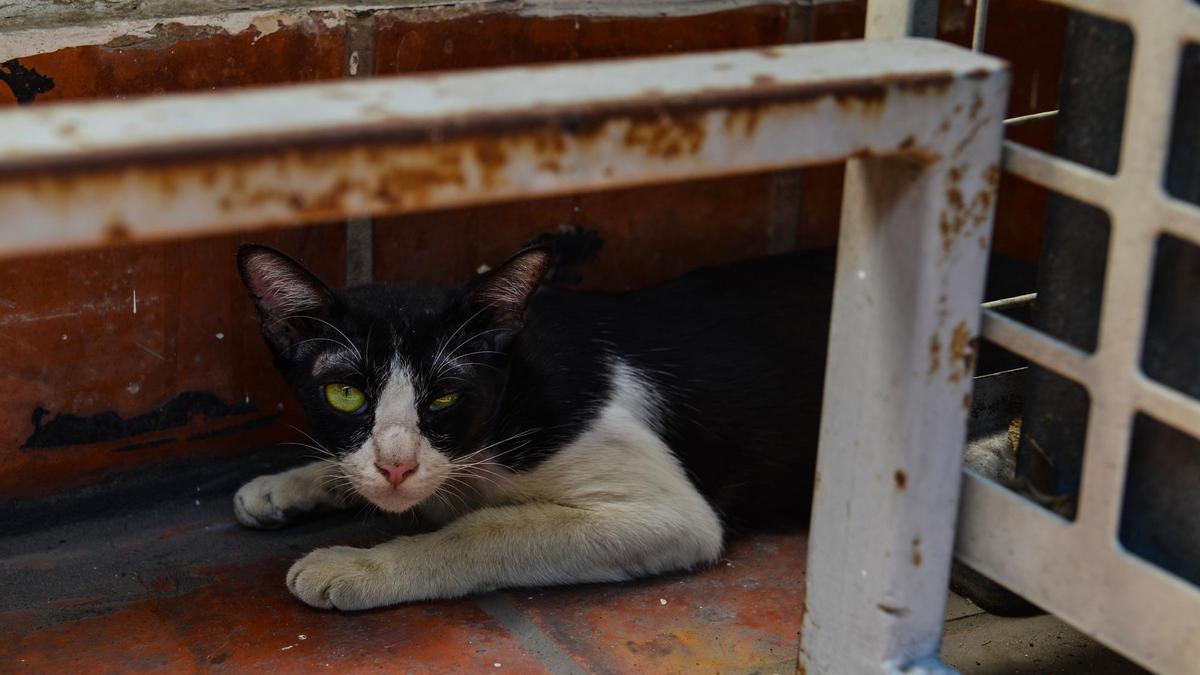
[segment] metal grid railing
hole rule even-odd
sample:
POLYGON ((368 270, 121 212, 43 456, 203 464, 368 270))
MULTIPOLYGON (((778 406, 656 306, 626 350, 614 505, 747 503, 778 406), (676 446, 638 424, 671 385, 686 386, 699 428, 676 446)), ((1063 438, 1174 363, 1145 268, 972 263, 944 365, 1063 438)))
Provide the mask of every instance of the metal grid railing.
POLYGON ((960 512, 958 555, 969 564, 1147 667, 1163 673, 1200 673, 1200 590, 1124 550, 1117 542, 1134 419, 1140 412, 1200 439, 1200 402, 1147 378, 1139 366, 1147 319, 1156 245, 1161 235, 1171 235, 1200 246, 1200 208, 1169 196, 1163 187, 1181 57, 1186 43, 1200 41, 1200 6, 1190 0, 1050 0, 1068 8, 1130 25, 1136 35, 1118 171, 1113 176, 1012 142, 1005 142, 1004 169, 1016 176, 1108 212, 1112 228, 1096 352, 1089 354, 986 308, 981 333, 987 339, 1086 388, 1091 401, 1077 518, 1069 523, 979 476, 966 475, 960 512))

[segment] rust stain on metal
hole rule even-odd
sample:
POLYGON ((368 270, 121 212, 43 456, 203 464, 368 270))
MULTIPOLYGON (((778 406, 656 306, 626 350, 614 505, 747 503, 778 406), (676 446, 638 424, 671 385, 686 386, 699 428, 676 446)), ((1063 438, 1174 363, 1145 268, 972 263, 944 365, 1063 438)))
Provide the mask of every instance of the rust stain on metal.
POLYGON ((912 540, 912 548, 911 561, 914 566, 921 566, 923 558, 920 552, 920 538, 918 537, 912 540))
POLYGON ((724 129, 726 133, 732 135, 736 133, 740 133, 746 136, 752 136, 757 129, 760 118, 760 110, 753 108, 736 108, 728 111, 723 122, 724 129))
MULTIPOLYGON (((939 215, 939 230, 942 238, 943 252, 949 253, 957 239, 969 228, 973 231, 986 223, 993 204, 995 187, 992 183, 992 167, 985 171, 984 178, 985 185, 972 196, 970 202, 967 202, 958 184, 964 176, 960 167, 951 167, 947 173, 948 184, 946 194, 947 209, 939 215)), ((985 235, 980 234, 976 239, 982 246, 986 247, 987 240, 985 235)))
POLYGON ((473 145, 474 155, 480 166, 482 173, 484 186, 491 187, 495 185, 499 174, 504 170, 507 159, 507 153, 503 147, 502 141, 487 139, 481 139, 473 145))
POLYGON ((539 154, 560 154, 566 151, 567 147, 566 140, 562 132, 555 130, 544 130, 530 134, 529 141, 534 151, 539 154))
POLYGON ((897 469, 894 474, 894 479, 897 492, 905 491, 907 484, 907 473, 901 469, 897 469))
MULTIPOLYGON (((866 111, 883 105, 890 91, 946 88, 952 76, 935 73, 915 78, 895 77, 815 84, 784 84, 759 80, 758 86, 701 92, 687 97, 661 96, 649 107, 645 98, 557 108, 551 112, 537 106, 512 114, 478 113, 450 119, 420 119, 393 115, 359 126, 266 134, 215 146, 186 144, 124 147, 66 160, 10 161, 0 167, 0 183, 7 189, 29 190, 48 202, 74 202, 82 192, 124 193, 131 184, 170 203, 169 196, 183 192, 205 194, 228 226, 250 221, 262 226, 315 222, 368 213, 379 214, 423 210, 442 203, 470 204, 474 193, 500 187, 525 165, 543 173, 563 173, 566 156, 614 141, 663 161, 697 155, 708 140, 710 114, 724 111, 722 133, 760 134, 763 120, 829 101, 866 111), (299 184, 287 176, 326 176, 325 180, 299 184)), ((926 163, 940 160, 920 148, 920 140, 909 136, 894 149, 859 148, 858 158, 899 154, 926 163)), ((128 218, 116 236, 101 232, 88 243, 133 237, 146 240, 160 236, 144 222, 128 218)), ((615 167, 602 167, 605 177, 617 177, 615 167)), ((207 229, 188 225, 190 233, 207 229)))
POLYGON ((940 214, 939 223, 939 229, 941 233, 943 246, 943 251, 948 253, 952 247, 956 235, 962 228, 963 223, 962 219, 943 212, 940 214))
POLYGON ((951 208, 960 211, 965 207, 961 191, 956 187, 950 187, 946 194, 947 200, 951 208))
POLYGON ((930 357, 929 372, 928 374, 932 376, 939 369, 940 365, 941 345, 939 337, 936 333, 931 336, 929 349, 930 357))
POLYGON ((998 164, 992 164, 983 172, 984 179, 987 184, 994 189, 998 187, 1000 179, 1000 168, 998 164))
POLYGON ((116 245, 125 244, 133 241, 134 237, 127 224, 120 220, 114 219, 105 226, 103 231, 102 238, 105 243, 116 245))
POLYGON ((55 131, 58 134, 62 136, 73 144, 78 144, 78 134, 79 130, 78 125, 73 122, 64 122, 56 126, 55 131))
POLYGON ((965 392, 963 396, 962 404, 963 410, 970 410, 972 402, 972 396, 971 392, 965 392))
POLYGON ((674 117, 662 116, 653 120, 633 120, 629 124, 622 140, 627 147, 644 149, 649 155, 668 159, 695 154, 703 144, 706 132, 703 123, 695 116, 674 117))
POLYGON ((386 107, 376 103, 368 103, 361 108, 360 111, 364 117, 387 117, 393 115, 394 113, 386 107))
POLYGON ((762 74, 757 74, 752 79, 752 84, 756 86, 767 86, 775 84, 778 81, 773 76, 762 74))
POLYGON ((887 95, 886 88, 881 87, 856 91, 841 92, 834 94, 834 100, 839 107, 847 111, 861 110, 865 113, 878 115, 884 108, 887 95))
POLYGON ((973 370, 977 353, 978 337, 972 335, 965 321, 960 321, 954 328, 947 358, 948 366, 952 369, 948 380, 954 384, 970 376, 973 370))
POLYGON ((990 116, 981 120, 977 121, 963 138, 956 146, 953 152, 954 155, 959 155, 975 137, 980 130, 988 125, 993 121, 990 116))

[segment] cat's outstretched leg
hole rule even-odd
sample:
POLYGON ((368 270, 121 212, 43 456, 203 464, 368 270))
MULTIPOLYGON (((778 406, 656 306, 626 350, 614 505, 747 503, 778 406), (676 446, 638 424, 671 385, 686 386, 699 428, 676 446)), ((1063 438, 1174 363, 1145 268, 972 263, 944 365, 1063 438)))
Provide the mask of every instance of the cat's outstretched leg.
POLYGON ((341 494, 336 485, 339 474, 336 465, 328 461, 319 461, 277 474, 259 476, 241 487, 234 496, 234 508, 237 519, 245 526, 257 528, 276 528, 295 522, 307 514, 332 508, 343 508, 349 504, 347 498, 341 494))
POLYGON ((293 565, 286 576, 289 589, 303 602, 322 608, 363 609, 423 599, 449 598, 498 588, 623 580, 710 564, 718 559, 723 543, 723 527, 715 511, 696 489, 664 443, 628 411, 610 410, 593 429, 531 471, 517 478, 503 500, 510 502, 470 512, 435 532, 402 538, 368 549, 336 547, 314 551, 293 565))
POLYGON ((485 508, 466 515, 434 533, 400 538, 369 549, 335 547, 317 550, 295 563, 286 575, 289 589, 301 600, 314 607, 356 610, 426 599, 450 598, 498 588, 617 581, 710 564, 718 558, 722 547, 720 526, 713 520, 696 530, 695 515, 626 507, 595 511, 553 504, 526 504, 485 508))

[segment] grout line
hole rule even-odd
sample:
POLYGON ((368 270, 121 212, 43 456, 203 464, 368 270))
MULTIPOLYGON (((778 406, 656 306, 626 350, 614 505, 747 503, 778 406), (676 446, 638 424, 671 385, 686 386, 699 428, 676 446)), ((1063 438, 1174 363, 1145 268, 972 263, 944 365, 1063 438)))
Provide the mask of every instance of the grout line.
POLYGON ((1015 618, 1024 618, 1022 617, 1003 617, 999 615, 990 615, 987 611, 977 607, 977 611, 957 616, 944 620, 942 624, 947 625, 960 621, 984 615, 994 616, 998 619, 1015 618))
POLYGON ((578 675, 586 675, 586 671, 575 661, 550 637, 539 628, 502 594, 497 591, 474 598, 477 605, 518 640, 523 647, 549 670, 557 675, 567 674, 578 675))

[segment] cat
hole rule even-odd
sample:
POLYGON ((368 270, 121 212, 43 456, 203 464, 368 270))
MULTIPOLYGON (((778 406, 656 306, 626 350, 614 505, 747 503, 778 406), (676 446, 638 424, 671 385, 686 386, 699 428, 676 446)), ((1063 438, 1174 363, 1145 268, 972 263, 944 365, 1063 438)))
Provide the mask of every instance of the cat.
POLYGON ((286 254, 261 245, 244 245, 237 253, 240 274, 258 310, 263 336, 328 458, 281 473, 257 478, 237 490, 234 507, 239 522, 257 528, 281 527, 309 513, 366 500, 386 512, 417 511, 439 527, 369 548, 334 547, 315 550, 291 565, 285 581, 293 595, 313 607, 358 610, 413 601, 452 598, 499 588, 616 581, 703 567, 717 562, 729 532, 770 522, 804 523, 811 499, 833 278, 832 255, 793 254, 698 270, 661 284, 630 292, 579 292, 542 283, 555 261, 548 247, 531 246, 458 288, 374 284, 334 291, 286 254))

